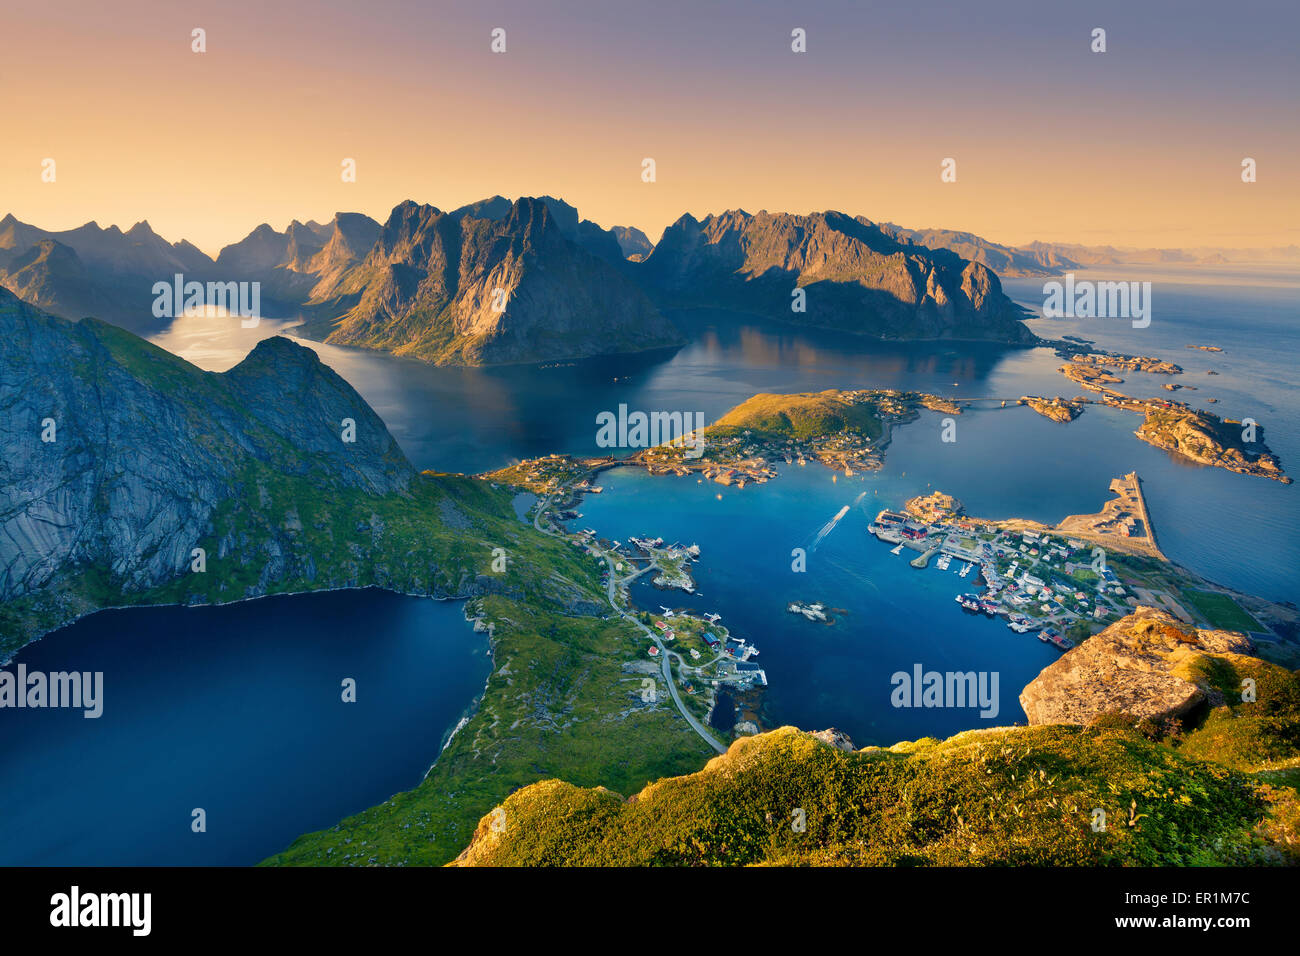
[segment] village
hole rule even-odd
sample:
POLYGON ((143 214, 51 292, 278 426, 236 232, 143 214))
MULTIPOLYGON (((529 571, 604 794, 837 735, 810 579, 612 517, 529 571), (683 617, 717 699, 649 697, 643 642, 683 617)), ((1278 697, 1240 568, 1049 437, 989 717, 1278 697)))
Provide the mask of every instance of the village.
POLYGON ((634 582, 646 576, 657 590, 696 593, 690 566, 701 556, 697 544, 666 543, 661 537, 631 536, 626 542, 601 538, 594 528, 571 530, 566 523, 583 517, 579 509, 584 495, 604 493, 595 481, 598 473, 616 462, 612 459, 577 459, 556 455, 525 462, 492 476, 494 481, 528 488, 539 496, 532 518, 540 531, 561 538, 603 564, 601 579, 611 606, 651 638, 642 662, 628 662, 623 669, 636 674, 664 673, 675 701, 699 733, 709 740, 706 725, 729 735, 756 733, 762 689, 769 684, 765 670, 754 661, 760 651, 752 642, 731 633, 715 612, 702 615, 660 604, 658 613, 632 609, 630 589, 634 582))
POLYGON ((1202 590, 1202 583, 1169 564, 1156 544, 1137 475, 1131 473, 1110 483, 1114 496, 1097 514, 1069 516, 1054 528, 1023 520, 985 521, 964 515, 960 501, 938 492, 909 500, 902 511, 881 510, 868 530, 896 554, 915 553, 908 561, 916 569, 933 568, 971 580, 972 589, 954 598, 965 612, 1003 619, 1010 630, 1031 635, 1064 651, 1143 604, 1166 610, 1187 624, 1203 627, 1220 626, 1224 614, 1233 616, 1238 627, 1255 632, 1263 628, 1227 594, 1202 590))

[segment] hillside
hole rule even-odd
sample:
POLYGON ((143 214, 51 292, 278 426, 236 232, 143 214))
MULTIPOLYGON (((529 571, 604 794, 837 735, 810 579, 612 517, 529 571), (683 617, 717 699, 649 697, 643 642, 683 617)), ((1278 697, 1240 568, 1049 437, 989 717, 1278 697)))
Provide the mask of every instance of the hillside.
POLYGON ((999 280, 989 269, 945 250, 933 250, 899 241, 868 220, 830 211, 806 216, 732 211, 698 220, 688 214, 669 227, 648 258, 635 266, 634 275, 654 292, 660 303, 678 308, 715 308, 753 313, 797 324, 889 339, 975 339, 1029 344, 1035 338, 1020 320, 1025 314, 1003 294, 999 280), (804 291, 804 311, 797 311, 795 289, 804 291))
POLYGON ((883 429, 876 402, 857 398, 856 394, 837 390, 829 390, 819 393, 783 394, 759 393, 730 410, 710 427, 710 432, 748 430, 767 436, 805 440, 821 436, 853 432, 875 440, 882 435, 883 429))
MULTIPOLYGON (((1214 705, 1177 726, 1121 714, 1119 701, 1085 723, 967 731, 944 741, 930 739, 858 750, 840 733, 809 734, 790 728, 739 740, 697 774, 657 781, 628 799, 606 788, 579 788, 554 779, 515 792, 481 821, 470 844, 455 862, 462 865, 1130 865, 1151 866, 1300 862, 1300 680, 1296 674, 1246 655, 1206 652, 1193 639, 1178 668, 1214 705), (1241 702, 1242 679, 1248 676, 1256 682, 1258 701, 1241 702), (1096 829, 1097 809, 1105 812, 1105 829, 1096 829)), ((1111 630, 1144 630, 1158 613, 1145 608, 1111 630)), ((1086 643, 1060 659, 1062 668, 1091 666, 1086 643)))
POLYGON ((42 313, 0 290, 0 402, 7 410, 0 431, 0 658, 62 623, 104 606, 134 603, 206 603, 320 588, 376 585, 407 593, 451 597, 487 593, 501 584, 486 574, 494 547, 513 545, 536 556, 520 566, 517 592, 534 591, 562 604, 594 605, 574 582, 591 573, 550 541, 529 533, 515 518, 507 495, 470 479, 418 475, 379 419, 352 388, 308 350, 283 338, 264 339, 241 364, 222 374, 207 373, 117 327, 91 319, 74 323, 42 313), (194 548, 206 551, 206 571, 192 571, 194 548), (342 441, 345 419, 355 424, 355 442, 342 441), (568 569, 552 582, 550 572, 568 569))

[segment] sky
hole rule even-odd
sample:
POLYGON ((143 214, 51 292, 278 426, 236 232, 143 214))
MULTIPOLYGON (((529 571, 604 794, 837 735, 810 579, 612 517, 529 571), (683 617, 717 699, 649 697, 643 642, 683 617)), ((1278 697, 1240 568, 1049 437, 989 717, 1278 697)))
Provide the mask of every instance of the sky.
POLYGON ((361 211, 382 220, 405 198, 449 209, 495 194, 560 196, 602 226, 634 225, 654 239, 683 213, 837 210, 912 227, 960 229, 1009 244, 1040 240, 1128 246, 1272 246, 1300 242, 1300 5, 1291 0, 1126 0, 1119 2, 744 0, 478 0, 454 3, 437 0, 160 2, 137 0, 27 4, 0 0, 0 211, 48 229, 146 220, 167 239, 187 238, 211 254, 264 221, 281 230, 293 219, 326 221, 337 211, 361 211), (1247 156, 1257 162, 1257 182, 1242 183, 1240 165, 1247 156), (505 29, 506 53, 491 52, 491 31, 505 29), (806 30, 806 53, 791 51, 793 29, 806 30), (1091 51, 1093 29, 1106 30, 1106 53, 1091 51), (956 182, 941 182, 941 162, 955 159, 956 182), (193 29, 206 32, 206 53, 192 52, 193 29), (356 182, 341 178, 343 160, 356 160, 356 182), (642 181, 643 159, 655 159, 655 182, 642 181), (54 159, 54 182, 41 181, 45 159, 54 159))

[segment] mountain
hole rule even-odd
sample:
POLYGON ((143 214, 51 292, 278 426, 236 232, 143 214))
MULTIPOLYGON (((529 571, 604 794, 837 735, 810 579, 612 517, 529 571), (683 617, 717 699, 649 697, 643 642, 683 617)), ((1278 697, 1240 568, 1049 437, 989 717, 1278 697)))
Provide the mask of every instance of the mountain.
POLYGON ((635 227, 613 226, 609 231, 614 235, 625 258, 635 261, 641 261, 653 251, 653 245, 647 236, 641 231, 635 227))
POLYGON ((614 263, 623 261, 613 236, 578 218, 573 208, 548 198, 524 198, 504 206, 496 199, 449 213, 409 201, 394 208, 365 260, 317 284, 306 307, 315 314, 303 332, 338 344, 386 350, 438 364, 496 364, 546 361, 642 350, 680 344, 680 333, 614 263))
POLYGON ((84 316, 113 310, 113 301, 109 284, 98 282, 92 277, 75 251, 62 243, 47 238, 38 240, 30 246, 0 251, 0 285, 30 303, 61 315, 84 316))
POLYGON ((522 541, 509 496, 471 479, 416 474, 381 421, 353 389, 310 350, 282 337, 264 339, 241 363, 223 374, 207 373, 115 326, 91 318, 73 322, 46 314, 0 289, 0 403, 6 410, 0 430, 0 659, 56 626, 102 607, 138 603, 216 603, 275 593, 373 585, 415 595, 466 596, 494 588, 482 574, 498 541, 520 549, 521 575, 544 581, 563 545, 522 541), (194 548, 206 551, 204 571, 193 570, 194 548))
POLYGON ((226 280, 256 281, 262 283, 263 310, 275 314, 294 314, 324 278, 332 279, 361 260, 370 250, 378 234, 379 224, 369 217, 354 213, 337 213, 330 224, 292 221, 284 232, 278 232, 267 224, 261 224, 239 242, 223 247, 215 261, 214 272, 226 280))
POLYGON ((1294 788, 1295 763, 1300 753, 1300 675, 1239 652, 1250 644, 1239 635, 1192 633, 1162 612, 1142 607, 1052 664, 1025 692, 1036 709, 1040 699, 1054 709, 1027 727, 997 727, 861 750, 835 730, 811 734, 788 727, 739 740, 697 773, 658 780, 627 799, 614 790, 547 780, 516 790, 481 820, 457 865, 553 866, 776 865, 904 866, 931 865, 1187 865, 1300 863, 1300 802, 1294 788), (1074 693, 1082 693, 1096 703, 1078 709, 1074 693), (1243 701, 1248 682, 1257 693, 1243 701))
POLYGON ((69 319, 93 315, 127 328, 150 331, 160 324, 152 315, 153 283, 170 280, 176 273, 201 280, 209 277, 214 264, 210 258, 188 242, 170 243, 155 234, 147 222, 139 222, 124 233, 116 226, 101 228, 94 221, 71 230, 51 232, 20 222, 10 214, 0 221, 0 285, 32 303, 69 319))
POLYGON ((1000 277, 1025 277, 1058 275, 1067 269, 1081 267, 1078 263, 1058 254, 1051 246, 1040 244, 1027 248, 1007 247, 967 232, 938 229, 914 230, 884 222, 880 227, 882 231, 902 242, 933 249, 945 249, 953 252, 965 259, 985 265, 1000 277))
POLYGON ((661 305, 691 308, 706 307, 750 312, 799 324, 891 339, 982 339, 1018 343, 1034 342, 1034 337, 1020 321, 1024 313, 1003 294, 999 280, 988 268, 944 250, 932 250, 899 241, 868 220, 834 212, 805 215, 751 213, 736 210, 698 220, 688 214, 669 227, 648 258, 632 273, 655 290, 661 305), (796 288, 804 292, 805 311, 797 311, 796 288))
POLYGON ((1187 248, 1136 248, 1035 241, 1022 246, 1009 246, 993 242, 968 232, 939 229, 909 229, 885 222, 880 229, 902 241, 933 249, 946 249, 968 259, 985 265, 1002 277, 1062 276, 1067 271, 1116 265, 1207 265, 1300 263, 1300 246, 1256 248, 1193 247, 1187 248))

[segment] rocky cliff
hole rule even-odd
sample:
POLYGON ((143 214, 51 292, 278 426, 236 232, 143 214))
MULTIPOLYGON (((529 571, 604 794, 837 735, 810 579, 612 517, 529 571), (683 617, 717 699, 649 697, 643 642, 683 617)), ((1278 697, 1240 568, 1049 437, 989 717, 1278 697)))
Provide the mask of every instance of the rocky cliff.
POLYGON ((1184 625, 1167 612, 1149 607, 1140 607, 1132 614, 1107 627, 1045 668, 1022 692, 1019 698, 1031 724, 1088 724, 1104 713, 1119 712, 1135 717, 1160 721, 1183 716, 1202 703, 1223 704, 1222 697, 1193 678, 1188 664, 1205 654, 1252 654, 1254 649, 1249 639, 1235 632, 1200 630, 1184 625))
MULTIPOLYGON (((0 404, 6 411, 0 427, 0 658, 53 627, 102 606, 132 603, 227 601, 278 592, 373 585, 409 593, 449 596, 479 593, 493 547, 520 536, 507 496, 470 479, 417 475, 381 421, 355 391, 310 350, 283 338, 264 339, 242 363, 222 374, 207 373, 119 328, 90 318, 74 323, 40 312, 0 289, 0 404), (205 568, 195 569, 195 549, 203 549, 205 568)), ((544 580, 549 563, 541 559, 531 573, 544 580)))
POLYGON ((634 272, 664 303, 681 307, 710 307, 752 312, 795 323, 891 339, 984 339, 1018 343, 1032 342, 1034 337, 1020 320, 1025 314, 1003 294, 997 277, 985 266, 965 260, 948 251, 928 249, 900 241, 866 219, 833 212, 805 215, 750 213, 736 210, 698 220, 688 214, 669 227, 652 253, 634 272), (801 312, 796 289, 803 295, 801 312))
POLYGON ((495 200, 452 213, 407 201, 394 209, 365 260, 312 292, 318 316, 307 329, 333 343, 386 350, 439 364, 493 364, 531 362, 642 350, 681 343, 680 334, 635 285, 626 279, 611 260, 623 260, 616 239, 576 217, 576 210, 548 199, 520 199, 503 210, 495 200), (339 304, 351 306, 335 319, 339 304))

